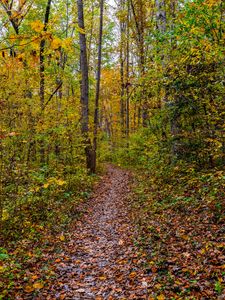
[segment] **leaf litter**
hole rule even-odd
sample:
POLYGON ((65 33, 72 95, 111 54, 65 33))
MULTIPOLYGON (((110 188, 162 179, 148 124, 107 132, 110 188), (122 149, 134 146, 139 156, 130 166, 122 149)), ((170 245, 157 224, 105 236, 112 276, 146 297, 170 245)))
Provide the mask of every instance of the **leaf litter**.
POLYGON ((110 166, 107 173, 97 187, 94 194, 81 210, 85 210, 82 220, 76 222, 69 232, 62 236, 66 238, 60 239, 64 244, 63 248, 53 259, 52 268, 55 274, 54 282, 48 283, 45 287, 41 289, 37 295, 30 298, 29 294, 24 299, 99 299, 148 299, 147 292, 148 285, 146 276, 141 265, 144 259, 135 247, 133 242, 135 234, 133 225, 130 217, 128 201, 130 176, 129 172, 110 166))

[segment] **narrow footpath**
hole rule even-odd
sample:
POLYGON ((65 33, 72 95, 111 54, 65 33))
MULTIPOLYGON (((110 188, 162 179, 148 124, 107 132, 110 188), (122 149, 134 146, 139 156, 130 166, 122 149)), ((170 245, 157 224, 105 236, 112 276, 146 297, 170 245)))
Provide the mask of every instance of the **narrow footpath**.
POLYGON ((93 196, 88 203, 88 209, 81 221, 78 222, 70 240, 65 245, 65 261, 56 262, 55 269, 57 277, 53 286, 42 294, 41 299, 71 299, 75 300, 84 299, 84 300, 93 299, 99 300, 106 299, 147 299, 147 285, 144 274, 140 267, 140 263, 141 259, 137 252, 133 244, 134 232, 129 216, 129 207, 127 203, 129 192, 129 173, 123 170, 110 166, 105 176, 97 187, 93 196))

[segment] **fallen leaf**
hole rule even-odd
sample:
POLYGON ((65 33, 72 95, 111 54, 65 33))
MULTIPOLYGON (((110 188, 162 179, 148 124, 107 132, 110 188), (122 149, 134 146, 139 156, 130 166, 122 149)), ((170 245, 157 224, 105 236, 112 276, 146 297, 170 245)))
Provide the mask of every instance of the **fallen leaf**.
POLYGON ((30 278, 32 278, 32 280, 34 280, 38 279, 38 276, 36 275, 34 275, 30 278))
POLYGON ((129 276, 131 278, 132 278, 136 277, 137 273, 135 272, 131 272, 129 276))
POLYGON ((33 288, 36 289, 42 289, 44 286, 45 285, 41 282, 37 282, 33 284, 33 288))
POLYGON ((34 287, 29 285, 27 285, 24 290, 26 291, 24 292, 31 293, 34 291, 34 287))
POLYGON ((4 266, 0 266, 0 272, 4 272, 5 268, 4 266))
POLYGON ((157 300, 165 300, 166 299, 164 295, 163 294, 159 294, 161 295, 157 296, 157 300))
POLYGON ((65 236, 64 235, 60 235, 59 239, 62 241, 65 241, 65 236))

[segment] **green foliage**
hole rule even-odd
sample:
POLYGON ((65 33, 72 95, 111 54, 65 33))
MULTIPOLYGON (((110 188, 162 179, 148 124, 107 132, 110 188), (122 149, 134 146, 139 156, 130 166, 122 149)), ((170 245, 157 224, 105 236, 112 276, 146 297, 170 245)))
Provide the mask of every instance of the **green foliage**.
POLYGON ((21 239, 22 235, 23 237, 36 238, 41 234, 42 229, 46 226, 50 229, 56 231, 60 231, 62 226, 64 226, 72 219, 76 216, 76 205, 88 196, 95 177, 90 177, 87 173, 86 169, 81 167, 77 168, 76 167, 64 169, 63 165, 60 165, 58 170, 54 169, 50 170, 46 164, 37 171, 30 173, 29 178, 25 177, 24 180, 28 180, 29 184, 24 185, 23 181, 19 183, 15 182, 8 186, 8 198, 5 199, 5 206, 3 212, 2 226, 3 226, 2 234, 9 239, 21 239), (17 193, 17 198, 16 202, 12 202, 13 197, 9 197, 12 192, 17 193), (52 177, 56 171, 57 177, 52 177))
POLYGON ((0 247, 0 261, 3 260, 5 260, 9 258, 9 256, 7 250, 4 248, 0 247))
POLYGON ((219 294, 217 295, 221 295, 223 291, 223 284, 219 281, 218 280, 215 284, 215 291, 219 294))
MULTIPOLYGON (((146 54, 146 73, 131 80, 137 85, 134 97, 134 104, 140 103, 140 108, 145 98, 148 111, 148 125, 150 132, 154 134, 157 140, 157 148, 168 164, 175 163, 179 160, 193 164, 200 168, 220 168, 224 163, 224 81, 224 27, 223 17, 225 8, 223 1, 206 1, 196 0, 190 2, 180 3, 179 1, 171 8, 169 3, 161 8, 166 11, 165 29, 154 28, 149 36, 146 31, 146 48, 151 49, 146 54)), ((156 17, 156 22, 161 22, 156 17)), ((136 53, 138 58, 140 53, 136 53)))

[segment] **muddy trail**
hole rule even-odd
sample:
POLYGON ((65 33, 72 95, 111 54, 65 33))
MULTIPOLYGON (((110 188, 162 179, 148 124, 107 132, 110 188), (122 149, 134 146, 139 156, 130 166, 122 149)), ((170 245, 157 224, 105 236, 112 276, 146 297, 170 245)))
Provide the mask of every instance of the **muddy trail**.
POLYGON ((65 260, 56 261, 54 268, 56 274, 56 278, 53 285, 47 290, 43 291, 41 296, 39 295, 38 299, 98 299, 147 299, 147 285, 144 274, 140 267, 141 260, 133 244, 134 236, 134 229, 130 221, 128 200, 129 190, 129 173, 123 170, 110 166, 88 203, 87 210, 81 221, 77 222, 76 227, 72 233, 69 241, 65 243, 63 256, 65 260))

